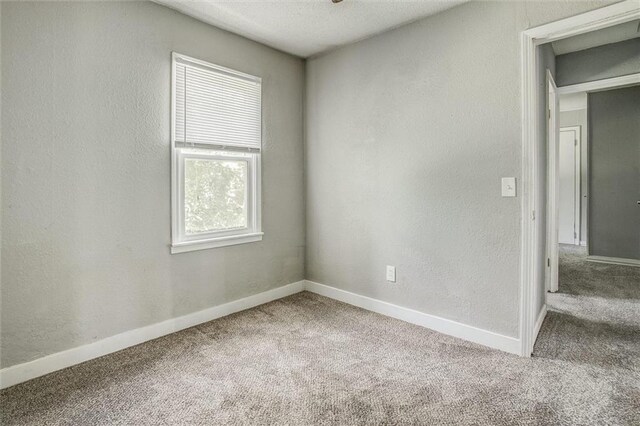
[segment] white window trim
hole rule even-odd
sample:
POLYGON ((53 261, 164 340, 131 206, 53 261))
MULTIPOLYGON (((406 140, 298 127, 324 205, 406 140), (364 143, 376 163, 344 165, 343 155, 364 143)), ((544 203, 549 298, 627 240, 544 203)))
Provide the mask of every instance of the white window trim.
POLYGON ((175 254, 193 251, 215 248, 261 241, 264 234, 263 232, 258 232, 256 233, 252 233, 213 238, 206 240, 199 240, 190 242, 174 243, 171 247, 171 253, 175 254))
MULTIPOLYGON (((171 253, 174 254, 261 241, 264 234, 261 227, 261 151, 253 149, 245 150, 252 153, 251 157, 236 157, 232 155, 227 156, 187 153, 180 150, 175 141, 176 115, 175 111, 176 105, 175 93, 176 79, 176 59, 183 59, 219 71, 235 75, 247 77, 246 74, 195 59, 172 51, 171 109, 171 230, 172 234, 171 253), (187 236, 184 231, 184 201, 183 190, 184 178, 183 161, 186 158, 229 159, 248 161, 248 195, 247 204, 249 213, 247 227, 240 230, 229 230, 206 233, 196 236, 187 236)), ((242 153, 242 149, 229 146, 231 153, 235 150, 242 153)), ((212 150, 225 150, 224 146, 217 147, 211 146, 212 150)), ((262 81, 259 77, 249 76, 258 81, 262 81)))

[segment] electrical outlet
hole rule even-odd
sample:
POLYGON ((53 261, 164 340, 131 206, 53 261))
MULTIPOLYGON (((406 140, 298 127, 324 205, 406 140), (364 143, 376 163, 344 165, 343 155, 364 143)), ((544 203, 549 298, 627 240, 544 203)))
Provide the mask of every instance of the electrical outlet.
POLYGON ((396 270, 395 266, 386 265, 386 280, 390 282, 396 282, 396 270))

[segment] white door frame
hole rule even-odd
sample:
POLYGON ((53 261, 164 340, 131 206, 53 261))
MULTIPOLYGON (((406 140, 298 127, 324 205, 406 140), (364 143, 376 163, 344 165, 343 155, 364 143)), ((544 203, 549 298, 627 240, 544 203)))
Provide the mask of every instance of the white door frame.
POLYGON ((613 88, 618 88, 640 84, 640 73, 636 73, 623 76, 609 78, 583 83, 558 87, 558 94, 561 95, 571 94, 581 92, 595 92, 605 90, 609 90, 613 88))
MULTIPOLYGON (((520 330, 521 356, 531 356, 536 336, 536 321, 539 314, 535 308, 535 298, 537 282, 536 266, 538 247, 536 239, 538 224, 535 219, 536 202, 535 195, 540 184, 536 167, 540 160, 538 156, 538 136, 541 132, 537 122, 537 114, 541 111, 544 100, 538 98, 536 82, 537 63, 536 58, 536 47, 542 44, 635 20, 640 18, 640 3, 636 0, 628 0, 524 31, 521 35, 521 53, 522 127, 522 172, 523 192, 521 210, 521 289, 520 312, 520 330)), ((543 311, 547 309, 545 304, 543 311)))

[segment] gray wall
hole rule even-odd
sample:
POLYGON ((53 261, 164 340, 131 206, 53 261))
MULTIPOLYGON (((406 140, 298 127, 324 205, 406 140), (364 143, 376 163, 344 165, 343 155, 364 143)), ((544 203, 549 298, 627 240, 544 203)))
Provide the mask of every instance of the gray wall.
POLYGON ((581 213, 580 234, 580 241, 587 241, 587 236, 588 178, 588 137, 587 114, 587 108, 583 109, 570 111, 561 111, 559 119, 560 127, 575 126, 580 126, 581 138, 581 168, 580 209, 581 213))
POLYGON ((503 334, 517 337, 519 304, 521 199, 500 197, 500 177, 517 176, 521 191, 520 31, 601 6, 605 3, 571 2, 545 3, 495 2, 472 2, 389 32, 337 50, 307 62, 307 113, 305 162, 307 181, 307 241, 306 274, 308 279, 503 334), (398 282, 392 285, 385 281, 385 265, 397 266, 398 282))
POLYGON ((304 73, 303 61, 215 28, 150 2, 2 3, 2 228, 2 368, 123 332, 281 286, 304 278, 304 205, 302 124, 304 73), (172 50, 263 77, 264 125, 263 186, 263 242, 174 255, 170 255, 170 63, 172 50))
POLYGON ((589 156, 590 160, 589 253, 593 255, 640 260, 640 207, 636 203, 640 198, 640 86, 631 87, 588 94, 590 147, 589 156))
MULTIPOLYGON (((547 218, 547 169, 548 157, 547 153, 549 124, 546 102, 539 102, 538 120, 538 126, 541 130, 537 136, 538 140, 537 147, 539 160, 537 164, 538 190, 536 197, 536 214, 538 225, 536 238, 538 243, 537 264, 535 265, 538 279, 535 296, 536 304, 536 312, 540 312, 546 301, 546 263, 547 255, 546 250, 547 240, 546 236, 547 218)), ((536 74, 538 90, 538 99, 547 99, 549 88, 547 78, 547 70, 550 70, 555 82, 555 55, 551 44, 545 44, 537 47, 537 64, 538 68, 536 74)))
POLYGON ((559 86, 563 86, 636 73, 640 72, 640 38, 629 40, 557 56, 557 77, 556 82, 559 86))

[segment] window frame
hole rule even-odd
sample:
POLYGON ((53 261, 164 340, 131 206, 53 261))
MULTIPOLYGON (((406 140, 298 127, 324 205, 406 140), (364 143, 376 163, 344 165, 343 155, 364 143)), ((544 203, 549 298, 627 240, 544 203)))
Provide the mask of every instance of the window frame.
POLYGON ((246 147, 230 144, 200 144, 178 143, 175 138, 176 120, 176 63, 181 60, 195 64, 200 67, 204 67, 216 72, 245 78, 249 77, 261 84, 260 78, 215 65, 174 52, 172 53, 171 101, 171 253, 173 254, 261 241, 264 234, 261 227, 261 155, 262 135, 260 135, 260 148, 246 147), (230 229, 192 234, 185 233, 185 196, 184 192, 185 182, 185 162, 190 159, 247 161, 247 186, 246 191, 247 213, 247 227, 230 229), (195 149, 202 150, 202 153, 189 152, 195 149), (222 155, 218 153, 222 151, 226 153, 222 155), (212 153, 205 153, 208 149, 212 153))

